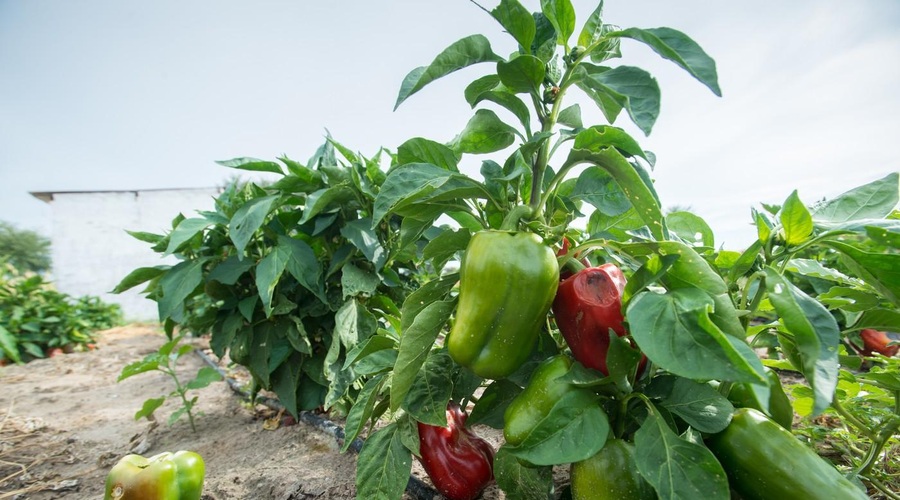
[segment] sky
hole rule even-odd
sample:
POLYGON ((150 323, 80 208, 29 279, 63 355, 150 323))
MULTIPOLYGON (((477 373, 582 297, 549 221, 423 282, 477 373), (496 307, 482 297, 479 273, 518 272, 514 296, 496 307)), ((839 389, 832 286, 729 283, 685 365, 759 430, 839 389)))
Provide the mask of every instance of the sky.
MULTIPOLYGON (((450 43, 476 32, 487 35, 498 55, 515 51, 514 42, 491 17, 469 0, 308 1, 162 0, 140 2, 113 0, 0 0, 0 219, 50 236, 50 207, 27 193, 34 191, 123 190, 217 186, 237 173, 214 162, 241 156, 272 159, 283 154, 304 162, 329 132, 336 140, 368 156, 417 136, 447 142, 462 130, 473 112, 462 96, 467 83, 490 70, 485 65, 468 68, 431 84, 392 111, 402 79, 413 68, 427 64, 450 43)), ((659 158, 652 174, 664 208, 687 207, 708 221, 717 236, 716 245, 738 250, 755 239, 749 210, 762 202, 780 204, 795 188, 807 205, 900 170, 900 3, 895 0, 811 0, 739 2, 704 0, 606 0, 604 21, 624 27, 671 27, 687 33, 716 60, 723 97, 716 97, 688 74, 637 42, 623 41, 621 63, 644 67, 658 79, 662 92, 661 114, 650 136, 645 136, 623 116, 616 122, 659 158)), ((601 114, 585 100, 580 100, 586 124, 605 123, 601 114)), ((573 0, 580 26, 597 2, 573 0)), ((475 176, 484 156, 466 156, 462 167, 475 176)), ((538 9, 538 1, 523 0, 530 11, 538 9)), ((488 10, 498 2, 484 0, 488 10)))

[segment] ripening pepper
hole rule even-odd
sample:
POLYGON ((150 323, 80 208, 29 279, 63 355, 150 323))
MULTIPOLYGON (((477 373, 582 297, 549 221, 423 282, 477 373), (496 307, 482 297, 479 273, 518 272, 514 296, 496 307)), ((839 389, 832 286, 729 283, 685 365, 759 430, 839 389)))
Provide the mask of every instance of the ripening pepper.
POLYGON ((731 422, 725 430, 708 438, 706 444, 721 464, 728 476, 730 485, 744 500, 792 500, 796 499, 865 500, 868 496, 841 474, 835 467, 797 439, 793 435, 760 412, 751 408, 740 408, 735 411, 731 422))
POLYGON ((447 427, 429 425, 419 422, 418 427, 420 447, 420 460, 426 472, 439 492, 450 500, 470 500, 476 498, 480 493, 493 479, 493 465, 494 451, 490 444, 464 426, 468 415, 456 402, 450 401, 446 409, 447 427))
MULTIPOLYGON (((789 398, 785 393, 777 373, 767 367, 764 367, 769 382, 768 415, 775 422, 790 432, 793 422, 793 408, 789 398)), ((737 383, 732 386, 727 398, 736 406, 750 408, 763 411, 763 406, 760 401, 758 395, 753 389, 752 384, 746 383, 737 383)))
POLYGON ((198 453, 187 451, 178 451, 174 453, 166 452, 147 458, 133 454, 124 456, 110 471, 107 477, 104 500, 200 500, 205 472, 205 466, 202 458, 198 453))
POLYGON ((626 441, 619 439, 610 439, 597 454, 585 460, 572 464, 570 476, 572 496, 574 500, 651 500, 657 497, 654 489, 640 474, 637 469, 634 456, 634 446, 626 441))
POLYGON ((864 329, 859 332, 864 345, 862 352, 863 356, 870 356, 875 352, 888 357, 894 357, 900 350, 900 344, 888 345, 891 340, 884 331, 869 329, 864 329))
POLYGON ((451 357, 459 364, 468 368, 481 378, 496 379, 507 377, 518 369, 528 358, 543 326, 558 286, 559 269, 554 252, 534 233, 488 230, 476 233, 471 239, 461 263, 459 300, 455 321, 446 342, 451 357))
MULTIPOLYGON (((606 359, 610 343, 610 329, 620 336, 627 335, 622 310, 622 297, 626 283, 625 277, 620 269, 612 263, 597 266, 584 269, 560 283, 552 308, 555 321, 574 357, 583 365, 609 375, 606 359)), ((641 366, 645 365, 646 357, 641 362, 641 366)))

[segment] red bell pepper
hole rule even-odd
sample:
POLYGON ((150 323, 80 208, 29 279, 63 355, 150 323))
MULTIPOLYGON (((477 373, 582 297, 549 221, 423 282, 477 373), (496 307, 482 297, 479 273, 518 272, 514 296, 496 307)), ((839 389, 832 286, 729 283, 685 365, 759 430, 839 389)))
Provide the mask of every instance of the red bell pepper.
MULTIPOLYGON (((626 280, 621 270, 613 264, 608 263, 599 266, 584 269, 560 283, 552 308, 556 323, 576 359, 584 366, 598 370, 605 375, 609 375, 606 359, 610 343, 610 329, 621 337, 627 334, 622 313, 622 296, 625 288, 626 280)), ((639 373, 643 371, 647 358, 641 358, 639 373)))
POLYGON ((464 426, 468 415, 456 402, 450 401, 447 407, 447 427, 429 425, 419 422, 418 427, 420 446, 420 461, 438 491, 450 500, 471 500, 477 497, 493 479, 493 466, 494 450, 489 443, 464 426))
POLYGON ((895 356, 900 350, 900 344, 888 345, 891 341, 884 331, 869 329, 864 329, 859 332, 864 345, 862 352, 863 356, 871 356, 874 351, 887 357, 895 356))

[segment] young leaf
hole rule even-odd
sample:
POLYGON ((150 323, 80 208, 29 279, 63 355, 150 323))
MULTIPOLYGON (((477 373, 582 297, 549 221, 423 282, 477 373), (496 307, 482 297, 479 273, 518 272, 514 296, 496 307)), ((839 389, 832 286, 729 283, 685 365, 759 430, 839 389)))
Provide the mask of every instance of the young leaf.
POLYGON ((393 380, 391 390, 391 406, 392 412, 398 410, 417 377, 420 369, 424 363, 429 352, 439 334, 448 320, 455 306, 455 299, 430 303, 415 318, 408 328, 402 332, 398 357, 394 367, 393 380))
POLYGON ((635 461, 639 472, 656 490, 660 498, 692 500, 702 498, 729 498, 729 487, 725 472, 713 454, 705 447, 680 438, 669 427, 664 420, 655 413, 651 413, 635 434, 635 461))
POLYGON ((895 172, 875 181, 850 190, 816 207, 811 216, 816 223, 843 223, 858 220, 885 218, 895 209, 900 201, 900 190, 897 185, 900 180, 900 174, 895 172))
POLYGON ((769 299, 788 331, 792 334, 801 362, 800 369, 815 392, 815 401, 814 412, 817 416, 831 404, 838 379, 838 358, 837 347, 840 341, 840 330, 834 318, 829 311, 817 301, 809 296, 771 268, 766 268, 766 284, 769 299))
POLYGON ((630 38, 645 43, 655 52, 664 58, 673 62, 687 71, 716 95, 721 97, 721 91, 718 84, 716 66, 715 61, 693 40, 682 32, 666 27, 650 29, 631 28, 613 33, 607 36, 617 36, 630 38))
POLYGON ((221 374, 215 369, 206 365, 205 367, 200 368, 195 378, 187 383, 186 389, 193 390, 204 388, 214 382, 222 380, 221 374))
POLYGON ((796 189, 786 200, 779 214, 779 219, 783 227, 785 242, 790 246, 795 246, 803 243, 809 238, 813 230, 813 221, 809 211, 799 198, 796 189))
POLYGON ((243 259, 246 246, 250 241, 256 231, 262 224, 279 197, 275 195, 258 198, 254 198, 247 202, 237 210, 230 220, 229 227, 230 237, 237 250, 239 258, 243 259))
POLYGON ((519 45, 527 50, 531 47, 536 31, 535 20, 529 11, 517 0, 501 0, 500 4, 491 11, 491 15, 515 38, 519 45))
POLYGON ((156 370, 159 366, 161 357, 157 354, 150 354, 140 361, 134 362, 127 365, 123 368, 121 373, 117 379, 117 383, 130 377, 138 374, 156 370))
POLYGON ((172 232, 169 236, 169 243, 163 255, 168 255, 173 253, 183 244, 191 239, 213 223, 205 218, 189 218, 181 221, 172 232))
POLYGON ((564 46, 568 46, 568 40, 574 32, 576 19, 575 12, 570 0, 541 0, 541 11, 551 23, 555 30, 557 35, 557 44, 564 46))
POLYGON ((497 73, 502 83, 510 90, 515 93, 537 93, 545 77, 546 72, 545 65, 541 60, 534 56, 528 55, 521 55, 509 61, 499 61, 497 64, 497 73))
POLYGON ((413 163, 425 163, 432 164, 452 172, 458 172, 457 166, 460 158, 451 149, 444 145, 424 138, 413 138, 408 140, 399 146, 397 152, 397 161, 398 165, 403 165, 413 163))
POLYGON ((403 445, 397 423, 394 422, 372 434, 366 441, 358 457, 356 483, 358 497, 376 500, 392 500, 402 497, 411 472, 412 460, 410 451, 403 445))
POLYGON ((245 157, 228 160, 214 162, 225 167, 250 171, 267 172, 285 175, 280 165, 274 162, 245 157))
POLYGON ((166 273, 171 268, 168 266, 156 266, 152 267, 143 267, 136 269, 127 275, 111 292, 116 294, 121 293, 143 283, 154 279, 166 273))
POLYGON ((485 109, 479 109, 469 121, 464 129, 450 144, 451 149, 462 153, 475 154, 483 154, 495 152, 506 148, 514 143, 516 135, 516 130, 504 122, 492 111, 485 109))
POLYGON ((482 35, 473 35, 459 40, 451 45, 437 56, 429 66, 413 69, 404 79, 394 109, 395 111, 402 102, 431 82, 453 72, 471 65, 484 62, 495 62, 502 59, 492 52, 489 40, 482 35))
POLYGON ((514 498, 524 500, 547 500, 550 496, 553 489, 553 476, 551 467, 536 467, 531 464, 524 465, 510 452, 508 447, 503 446, 497 451, 493 464, 494 474, 498 485, 506 494, 508 498, 514 498))
POLYGON ((142 407, 139 411, 135 413, 134 419, 138 420, 142 418, 150 418, 157 409, 164 404, 166 397, 161 397, 159 398, 151 398, 144 401, 142 407))

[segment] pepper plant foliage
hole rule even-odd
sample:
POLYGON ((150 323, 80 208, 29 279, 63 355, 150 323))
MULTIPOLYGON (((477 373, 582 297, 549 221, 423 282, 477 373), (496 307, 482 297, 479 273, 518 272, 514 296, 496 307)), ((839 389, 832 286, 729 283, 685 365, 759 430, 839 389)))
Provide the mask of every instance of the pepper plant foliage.
MULTIPOLYGON (((618 62, 626 44, 642 44, 677 65, 719 96, 715 63, 690 37, 672 28, 621 28, 604 22, 602 3, 579 24, 569 0, 543 0, 534 14, 516 0, 501 0, 489 13, 519 46, 508 58, 495 53, 487 37, 475 34, 453 43, 428 65, 412 70, 402 82, 396 107, 440 77, 473 65, 484 71, 464 89, 463 98, 476 111, 460 133, 447 143, 416 137, 399 146, 396 160, 374 200, 370 227, 401 216, 400 238, 415 239, 444 215, 454 220, 424 246, 421 264, 442 273, 408 296, 400 310, 399 336, 373 336, 351 352, 346 363, 368 378, 348 416, 346 428, 348 443, 375 420, 387 418, 388 424, 370 434, 358 460, 357 491, 363 498, 400 498, 410 471, 412 456, 420 453, 415 422, 445 426, 447 401, 475 402, 469 422, 502 427, 509 403, 522 392, 537 364, 567 350, 550 317, 535 346, 509 345, 509 350, 530 349, 529 360, 510 376, 486 381, 454 362, 442 340, 456 320, 459 275, 445 264, 458 257, 465 262, 468 245, 475 232, 499 229, 534 233, 555 247, 567 236, 579 244, 559 258, 564 268, 576 257, 619 264, 628 276, 623 305, 632 343, 613 335, 607 359, 608 377, 575 363, 563 378, 578 390, 554 405, 531 434, 498 450, 494 468, 497 483, 511 498, 547 498, 553 488, 550 466, 580 461, 597 453, 611 437, 634 443, 635 468, 661 498, 728 498, 727 472, 702 440, 728 427, 735 406, 725 397, 734 384, 747 384, 766 402, 770 388, 763 362, 752 348, 767 345, 783 357, 765 363, 801 372, 809 385, 809 412, 840 411, 840 383, 850 381, 839 347, 863 327, 899 328, 900 270, 897 173, 810 208, 794 193, 780 206, 752 212, 760 238, 742 253, 717 249, 712 231, 700 217, 685 211, 664 215, 650 176, 656 158, 614 122, 624 116, 649 135, 661 108, 658 82, 646 70, 618 62), (585 94, 608 124, 585 125, 580 105, 567 103, 570 91, 585 94), (503 152, 481 160, 480 179, 461 173, 464 159, 503 152), (647 370, 639 370, 641 351, 650 360, 647 370), (810 258, 810 252, 821 252, 826 259, 810 258), (873 241, 886 251, 872 251, 873 241)), ((900 424, 897 403, 883 414, 883 432, 870 431, 872 451, 854 472, 868 480, 879 451, 900 424)), ((858 379, 900 398, 897 374, 876 369, 858 379)), ((501 285, 484 295, 507 292, 501 285)))
POLYGON ((305 165, 284 157, 277 162, 240 158, 218 163, 230 168, 278 174, 279 178, 269 185, 233 181, 215 200, 215 211, 200 212, 193 217, 176 216, 169 234, 131 233, 163 256, 174 255, 179 263, 136 269, 117 286, 117 293, 147 282, 146 295, 158 303, 160 320, 164 322, 171 341, 175 327, 200 334, 211 332, 210 348, 219 356, 229 355, 232 361, 250 369, 255 392, 261 389, 272 390, 291 413, 319 408, 345 407, 359 389, 352 386, 359 373, 344 365, 348 351, 371 337, 387 338, 392 334, 386 329, 394 320, 415 274, 410 263, 416 254, 418 236, 404 239, 397 218, 372 223, 373 203, 385 175, 380 165, 382 152, 370 159, 355 153, 330 138, 305 165))

